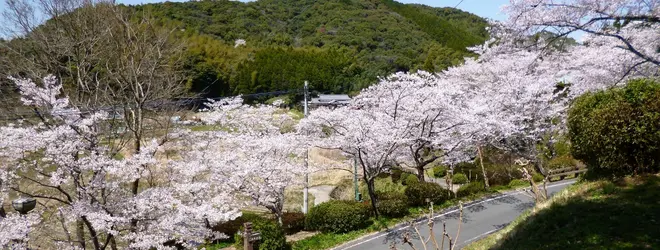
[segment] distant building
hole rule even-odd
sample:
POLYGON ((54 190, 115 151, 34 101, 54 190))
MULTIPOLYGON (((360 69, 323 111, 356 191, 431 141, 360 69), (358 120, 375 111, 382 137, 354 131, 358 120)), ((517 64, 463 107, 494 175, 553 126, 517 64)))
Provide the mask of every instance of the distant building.
POLYGON ((344 106, 349 104, 351 100, 351 99, 348 95, 344 94, 320 94, 318 98, 311 98, 311 99, 309 103, 310 107, 331 106, 344 106))

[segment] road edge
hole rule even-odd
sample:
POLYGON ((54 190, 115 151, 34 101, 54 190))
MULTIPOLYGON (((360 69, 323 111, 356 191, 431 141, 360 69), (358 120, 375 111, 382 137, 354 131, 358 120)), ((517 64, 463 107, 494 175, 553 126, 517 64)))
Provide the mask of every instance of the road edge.
MULTIPOLYGON (((412 223, 417 225, 429 219, 427 215, 419 217, 411 221, 398 223, 389 229, 371 233, 329 249, 332 250, 341 250, 353 247, 380 237, 388 235, 388 234, 402 230, 408 227, 412 223)), ((463 204, 463 207, 466 208, 485 202, 525 192, 522 188, 517 189, 498 194, 493 194, 485 196, 479 199, 468 202, 463 204)), ((438 218, 452 213, 458 212, 460 206, 456 205, 444 209, 437 213, 435 213, 433 217, 434 221, 438 220, 438 218)), ((579 180, 576 179, 569 179, 555 182, 547 186, 549 187, 573 184, 579 180)), ((491 234, 497 230, 490 232, 491 234)), ((480 236, 487 236, 488 234, 480 236)))

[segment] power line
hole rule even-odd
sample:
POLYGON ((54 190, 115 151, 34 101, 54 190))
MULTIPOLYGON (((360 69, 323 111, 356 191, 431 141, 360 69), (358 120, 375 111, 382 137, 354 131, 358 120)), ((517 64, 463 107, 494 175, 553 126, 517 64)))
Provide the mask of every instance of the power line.
POLYGON ((454 8, 456 8, 465 0, 461 0, 459 3, 454 6, 454 8))

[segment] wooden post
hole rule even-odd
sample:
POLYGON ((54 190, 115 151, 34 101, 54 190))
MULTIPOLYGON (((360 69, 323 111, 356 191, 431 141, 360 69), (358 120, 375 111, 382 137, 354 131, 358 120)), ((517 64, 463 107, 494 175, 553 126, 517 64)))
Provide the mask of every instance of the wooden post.
POLYGON ((244 223, 244 230, 243 234, 244 244, 244 250, 253 250, 253 244, 250 240, 252 233, 252 223, 248 222, 246 223, 244 223))

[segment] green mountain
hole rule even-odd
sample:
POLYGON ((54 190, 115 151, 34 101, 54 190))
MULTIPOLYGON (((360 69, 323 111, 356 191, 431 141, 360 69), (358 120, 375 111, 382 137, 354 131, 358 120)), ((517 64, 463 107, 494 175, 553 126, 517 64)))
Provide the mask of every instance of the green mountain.
POLYGON ((379 76, 385 76, 397 71, 413 71, 417 70, 438 71, 461 62, 465 56, 471 56, 466 47, 483 43, 487 36, 487 22, 478 16, 452 8, 435 8, 414 4, 403 4, 390 0, 261 0, 247 3, 223 0, 208 1, 169 2, 136 6, 130 6, 138 13, 154 17, 164 26, 175 27, 186 42, 186 68, 193 74, 188 82, 194 91, 204 92, 211 96, 255 93, 300 88, 305 80, 309 81, 314 90, 325 92, 345 92, 358 90, 376 82, 379 76), (245 39, 246 45, 235 48, 233 43, 238 39, 245 39))

